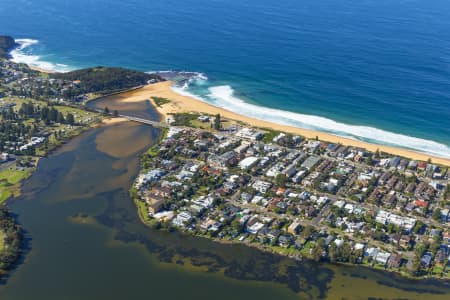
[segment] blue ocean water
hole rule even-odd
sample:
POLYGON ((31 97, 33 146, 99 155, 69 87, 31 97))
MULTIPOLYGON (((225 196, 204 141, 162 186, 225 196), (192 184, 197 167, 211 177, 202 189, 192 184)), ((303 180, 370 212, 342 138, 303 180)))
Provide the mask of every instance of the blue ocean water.
POLYGON ((195 80, 183 91, 201 96, 204 100, 229 109, 256 117, 293 125, 322 130, 357 139, 400 146, 450 158, 450 2, 445 0, 217 0, 77 0, 0 0, 0 33, 28 39, 22 41, 24 48, 14 54, 16 59, 44 67, 62 70, 98 65, 129 67, 145 71, 168 70, 200 71, 209 80, 195 80))

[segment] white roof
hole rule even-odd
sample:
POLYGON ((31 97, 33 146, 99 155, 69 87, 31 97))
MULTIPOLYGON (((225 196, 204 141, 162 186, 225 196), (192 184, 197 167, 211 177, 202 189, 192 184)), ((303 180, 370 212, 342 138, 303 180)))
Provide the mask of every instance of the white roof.
POLYGON ((241 169, 247 168, 251 166, 256 163, 259 159, 259 158, 253 156, 249 156, 251 157, 248 157, 239 162, 239 167, 240 165, 241 169))
POLYGON ((339 207, 339 208, 343 208, 346 202, 342 200, 339 200, 333 203, 335 204, 332 205, 339 207))
POLYGON ((365 245, 361 243, 357 243, 354 245, 354 249, 357 250, 364 249, 365 245))

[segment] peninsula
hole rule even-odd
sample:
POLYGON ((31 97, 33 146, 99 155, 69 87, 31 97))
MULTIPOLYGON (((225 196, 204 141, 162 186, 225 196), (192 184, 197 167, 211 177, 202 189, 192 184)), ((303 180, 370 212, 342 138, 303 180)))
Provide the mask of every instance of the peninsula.
POLYGON ((322 133, 253 119, 218 108, 193 98, 176 93, 171 87, 172 82, 160 82, 120 95, 121 102, 130 104, 150 100, 161 114, 168 128, 160 144, 152 148, 142 157, 142 171, 131 191, 142 220, 149 225, 170 230, 176 229, 224 243, 240 243, 292 257, 366 266, 399 273, 408 277, 450 278, 448 262, 450 257, 450 207, 449 160, 402 149, 369 144, 322 133))

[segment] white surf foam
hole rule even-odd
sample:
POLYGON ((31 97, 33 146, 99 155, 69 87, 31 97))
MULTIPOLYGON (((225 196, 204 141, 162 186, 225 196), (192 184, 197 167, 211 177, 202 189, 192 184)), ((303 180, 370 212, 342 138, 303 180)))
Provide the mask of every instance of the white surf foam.
POLYGON ((11 61, 18 63, 24 63, 28 65, 51 71, 62 72, 67 72, 73 69, 69 66, 64 64, 54 63, 43 60, 41 56, 35 55, 30 52, 28 48, 39 43, 39 41, 34 39, 16 39, 15 41, 20 45, 10 53, 12 57, 11 61))
POLYGON ((234 112, 258 119, 270 121, 280 124, 293 126, 321 131, 358 140, 400 147, 440 157, 450 158, 450 147, 440 143, 433 141, 392 132, 387 131, 373 127, 352 125, 342 123, 320 116, 302 114, 259 106, 249 103, 235 96, 232 87, 228 85, 210 87, 208 96, 209 100, 201 98, 190 93, 185 89, 184 90, 175 88, 176 91, 185 95, 193 96, 197 99, 205 101, 234 112))
POLYGON ((184 86, 179 87, 177 86, 172 86, 171 89, 177 93, 181 95, 193 98, 199 100, 199 101, 208 102, 208 101, 203 98, 188 91, 188 87, 184 85, 184 86))
POLYGON ((196 72, 181 71, 169 70, 164 70, 162 71, 150 71, 146 73, 151 74, 157 74, 161 76, 166 79, 176 82, 176 83, 180 89, 185 90, 189 88, 193 84, 200 86, 205 84, 208 80, 208 77, 204 73, 196 72))

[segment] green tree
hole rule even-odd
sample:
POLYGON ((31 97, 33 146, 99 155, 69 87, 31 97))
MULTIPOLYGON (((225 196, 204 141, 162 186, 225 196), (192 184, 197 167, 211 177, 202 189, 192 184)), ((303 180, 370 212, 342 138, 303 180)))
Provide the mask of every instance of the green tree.
POLYGON ((305 226, 301 234, 302 234, 302 236, 306 239, 310 238, 310 237, 315 231, 314 227, 310 225, 306 225, 308 226, 305 226))
POLYGON ((430 250, 434 255, 440 247, 440 240, 441 239, 437 238, 430 244, 429 248, 429 252, 430 250))
POLYGON ((56 120, 57 123, 61 123, 61 124, 65 123, 65 119, 63 114, 60 112, 58 112, 56 120))
POLYGON ((436 208, 433 212, 432 217, 435 221, 440 221, 441 219, 441 210, 440 208, 436 208))
POLYGON ((58 111, 53 107, 51 107, 49 111, 49 113, 48 117, 49 121, 55 122, 57 121, 58 111))
POLYGON ((19 109, 18 114, 23 118, 25 114, 25 110, 23 109, 23 105, 26 103, 23 103, 21 108, 19 109))
POLYGON ((68 113, 66 116, 66 120, 68 124, 73 125, 74 125, 75 121, 74 117, 72 113, 68 113))
POLYGON ((338 260, 339 256, 339 250, 336 244, 334 242, 330 244, 328 248, 329 254, 329 258, 331 262, 336 262, 338 260))
POLYGON ((340 259, 343 261, 349 261, 350 257, 352 254, 352 248, 350 244, 346 242, 345 242, 340 252, 340 259))
POLYGON ((414 257, 412 264, 412 268, 410 269, 410 273, 415 276, 416 275, 418 275, 421 269, 420 257, 416 257, 418 256, 414 257))
POLYGON ((449 182, 446 186, 446 188, 444 194, 444 200, 447 199, 449 199, 450 197, 450 184, 449 182))
POLYGON ((220 130, 221 128, 221 118, 220 114, 217 114, 214 119, 214 129, 216 130, 220 130))
POLYGON ((317 261, 317 262, 321 260, 323 252, 324 252, 325 248, 325 241, 323 238, 319 238, 321 239, 318 239, 312 251, 312 256, 313 260, 317 261))
POLYGON ((418 220, 415 225, 413 229, 413 232, 416 234, 418 234, 424 225, 422 221, 418 220))
POLYGON ((46 123, 50 122, 49 121, 49 108, 46 106, 44 107, 40 110, 40 119, 46 123))
POLYGON ((395 226, 391 223, 390 222, 387 226, 387 232, 390 234, 394 232, 395 230, 395 226))
POLYGON ((420 259, 425 253, 428 247, 427 245, 423 243, 418 243, 420 244, 417 244, 414 250, 416 257, 420 259))
POLYGON ((284 174, 278 174, 275 178, 275 184, 282 187, 285 187, 288 179, 286 175, 284 174))
POLYGON ((380 150, 378 149, 377 148, 374 154, 374 157, 378 159, 379 157, 380 159, 380 150))
POLYGON ((370 154, 367 158, 366 156, 365 163, 368 165, 373 165, 374 163, 373 159, 371 155, 370 154))

